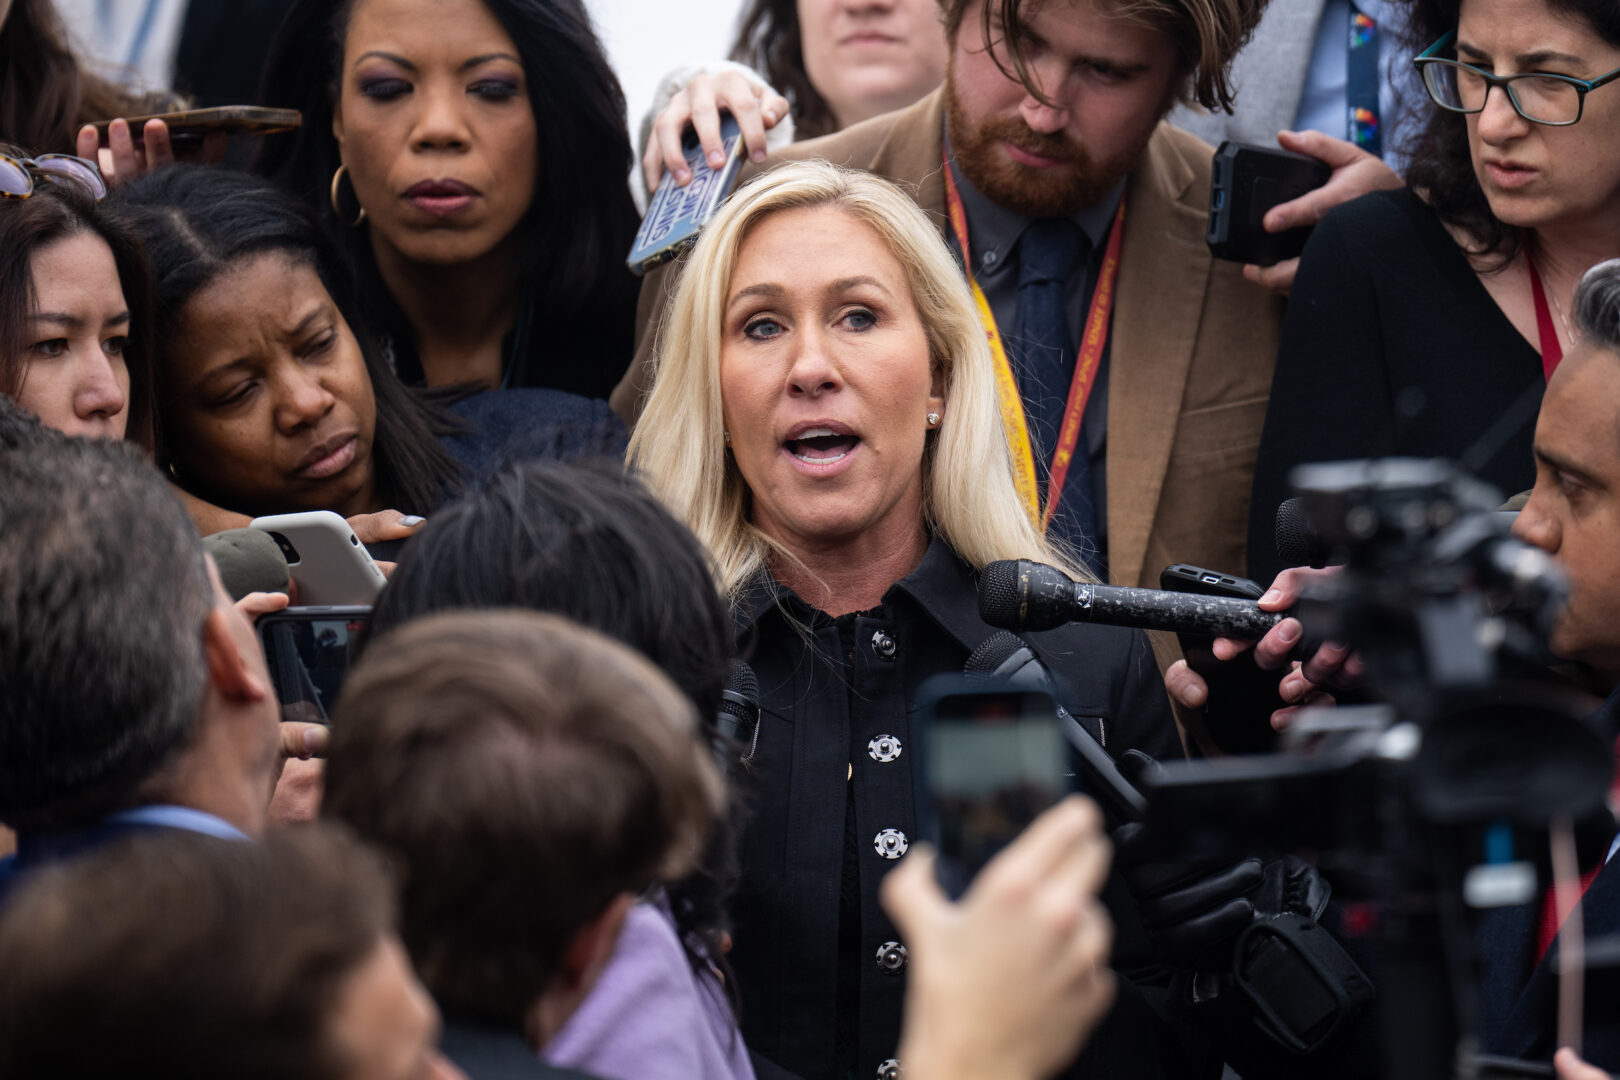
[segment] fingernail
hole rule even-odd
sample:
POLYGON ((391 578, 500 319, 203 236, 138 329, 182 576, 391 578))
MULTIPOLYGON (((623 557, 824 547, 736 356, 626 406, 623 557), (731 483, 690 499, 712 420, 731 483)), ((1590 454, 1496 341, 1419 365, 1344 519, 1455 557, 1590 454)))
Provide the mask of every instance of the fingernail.
POLYGON ((683 186, 689 182, 691 178, 691 174, 689 170, 683 168, 676 170, 675 175, 678 184, 683 186))
POLYGON ((1278 624, 1277 633, 1279 639, 1286 644, 1293 644, 1300 636, 1300 626, 1296 621, 1289 619, 1278 624))
POLYGON ((708 154, 707 159, 710 167, 718 169, 724 165, 724 155, 719 151, 713 151, 708 154))
POLYGON ((1264 219, 1264 227, 1269 230, 1274 230, 1278 228, 1282 225, 1282 220, 1280 215, 1273 213, 1268 213, 1264 219))
POLYGON ((1202 707, 1207 701, 1207 692, 1204 687, 1196 686, 1190 686, 1184 692, 1185 703, 1189 706, 1195 708, 1202 707))
POLYGON ((421 524, 426 520, 424 517, 415 515, 405 515, 400 520, 400 524, 407 527, 414 527, 421 524))
POLYGON ((751 155, 751 160, 756 163, 762 162, 766 157, 766 152, 762 149, 755 149, 751 155))
POLYGON ((1258 602, 1262 605, 1281 603, 1283 597, 1279 589, 1272 588, 1265 592, 1258 602))

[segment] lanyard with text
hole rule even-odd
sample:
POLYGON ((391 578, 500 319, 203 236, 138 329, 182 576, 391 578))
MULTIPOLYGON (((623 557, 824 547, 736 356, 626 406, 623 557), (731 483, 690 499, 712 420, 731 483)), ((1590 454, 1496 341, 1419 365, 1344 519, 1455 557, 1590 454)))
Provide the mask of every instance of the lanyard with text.
POLYGON ((1086 405, 1094 387, 1107 340, 1119 266, 1125 204, 1123 195, 1111 225, 1103 262, 1084 324, 1082 341, 1051 466, 1044 514, 1040 506, 1034 453, 1018 385, 1000 333, 985 294, 974 277, 965 210, 948 160, 944 165, 948 215, 966 267, 973 298, 986 331, 994 361, 1000 409, 1014 466, 1016 487, 1032 520, 1047 528, 1060 501, 1069 466, 1076 449, 1086 405))

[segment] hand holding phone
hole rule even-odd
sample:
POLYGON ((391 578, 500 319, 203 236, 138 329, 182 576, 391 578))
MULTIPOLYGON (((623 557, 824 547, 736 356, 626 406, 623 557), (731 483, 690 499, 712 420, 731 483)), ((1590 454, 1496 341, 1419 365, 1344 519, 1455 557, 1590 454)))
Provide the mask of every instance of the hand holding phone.
POLYGON ((385 577, 345 519, 330 510, 255 518, 249 527, 269 533, 282 552, 297 588, 297 601, 301 606, 371 604, 386 583, 385 577))
POLYGON ((661 263, 674 258, 695 243, 702 228, 714 215, 735 186, 742 163, 743 142, 739 125, 729 114, 721 114, 721 128, 724 162, 718 169, 711 167, 694 132, 688 132, 684 145, 687 167, 692 180, 681 187, 675 173, 666 173, 653 196, 627 259, 628 266, 635 274, 643 274, 661 263))
POLYGON ((1292 228, 1282 232, 1267 231, 1264 219, 1270 210, 1327 184, 1333 175, 1330 167, 1319 160, 1284 150, 1240 143, 1224 140, 1214 156, 1207 241, 1211 253, 1219 259, 1267 266, 1299 256, 1309 235, 1310 226, 1292 228))

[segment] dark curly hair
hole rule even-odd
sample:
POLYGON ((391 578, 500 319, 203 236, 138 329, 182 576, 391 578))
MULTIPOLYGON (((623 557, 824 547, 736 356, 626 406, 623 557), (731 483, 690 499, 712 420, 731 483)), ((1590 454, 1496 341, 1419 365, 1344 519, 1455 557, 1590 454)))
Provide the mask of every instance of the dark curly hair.
MULTIPOLYGON (((1496 256, 1504 266, 1516 256, 1520 243, 1520 231, 1496 218, 1474 170, 1467 132, 1467 116, 1430 105, 1427 122, 1411 146, 1411 163, 1406 174, 1409 186, 1422 194, 1443 222, 1462 231, 1474 242, 1470 254, 1496 256)), ((1457 28, 1461 0, 1403 0, 1409 6, 1409 45, 1415 54, 1457 28)), ((1550 11, 1580 19, 1607 43, 1620 48, 1620 5, 1611 0, 1546 0, 1550 11)))

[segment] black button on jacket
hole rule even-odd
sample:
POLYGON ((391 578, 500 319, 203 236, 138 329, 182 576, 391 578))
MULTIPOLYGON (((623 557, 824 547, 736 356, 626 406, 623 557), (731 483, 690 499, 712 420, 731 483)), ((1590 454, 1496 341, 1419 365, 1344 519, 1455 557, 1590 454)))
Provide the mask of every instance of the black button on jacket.
MULTIPOLYGON (((838 1029, 858 1030, 858 1052, 847 1073, 864 1080, 896 1053, 905 976, 891 945, 903 940, 879 907, 879 881, 898 861, 893 852, 915 841, 916 692, 921 681, 939 673, 960 673, 973 650, 997 631, 978 617, 975 575, 944 541, 935 538, 916 570, 888 590, 879 609, 853 616, 852 651, 846 651, 837 623, 764 575, 745 591, 738 609, 738 647, 759 678, 760 717, 757 743, 739 778, 749 807, 741 843, 743 880, 732 907, 743 1030, 751 1051, 810 1080, 840 1073, 838 1029), (839 956, 840 882, 846 859, 853 859, 859 879, 859 1001, 838 1000, 840 962, 849 970, 852 958, 839 956), (853 798, 852 854, 846 854, 846 804, 853 798), (885 737, 898 741, 899 754, 887 743, 874 755, 869 746, 885 737)), ((1075 624, 1025 637, 1058 681, 1061 702, 1115 754, 1136 747, 1162 760, 1183 755, 1152 651, 1141 631, 1075 624)), ((1115 1011, 1093 1039, 1081 1071, 1098 1075, 1194 1075, 1175 1038, 1158 1029, 1161 1013, 1186 989, 1152 963, 1128 897, 1115 880, 1104 895, 1116 923, 1115 969, 1124 977, 1115 1011)))

